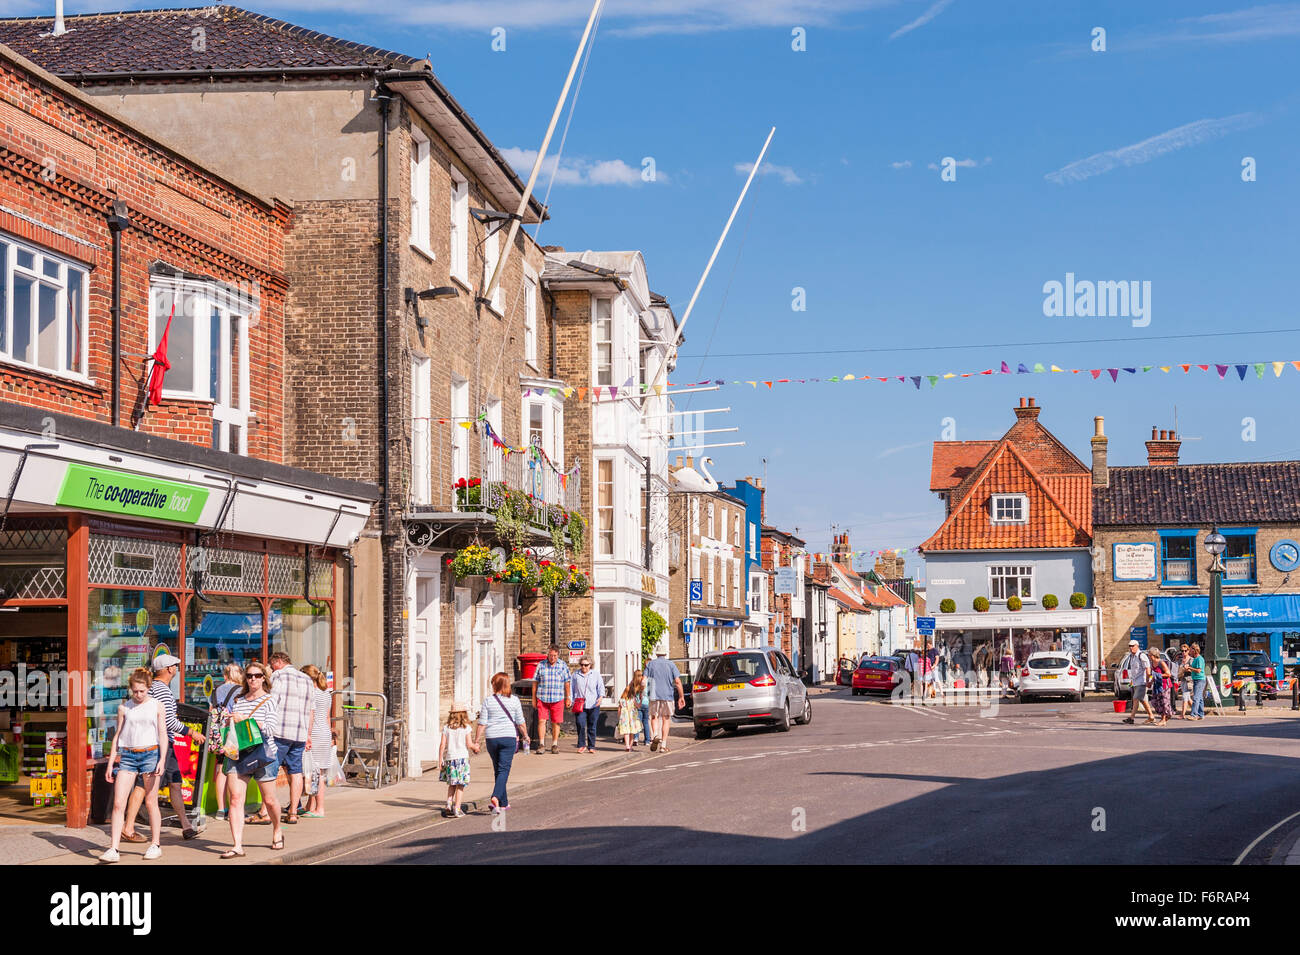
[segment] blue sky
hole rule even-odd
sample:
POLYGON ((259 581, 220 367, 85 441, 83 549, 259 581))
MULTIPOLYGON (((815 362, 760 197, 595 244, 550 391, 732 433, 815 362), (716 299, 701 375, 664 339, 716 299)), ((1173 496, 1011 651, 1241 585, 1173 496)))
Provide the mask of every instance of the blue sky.
MULTIPOLYGON (((610 0, 592 51, 540 241, 570 248, 641 249, 654 287, 682 312, 744 178, 737 165, 752 161, 771 125, 778 128, 767 159, 686 329, 676 381, 938 374, 1036 362, 1083 368, 1300 359, 1295 303, 1300 155, 1296 72, 1300 3, 1199 2, 986 3, 975 0, 732 0, 710 12, 684 0, 639 4, 610 0), (1137 328, 1129 318, 1045 317, 1043 285, 1068 273, 1085 280, 1151 282, 1150 324, 1137 328), (941 181, 942 157, 958 160, 956 181, 941 181), (1242 181, 1242 158, 1254 157, 1257 181, 1242 181), (657 181, 641 181, 643 158, 654 157, 657 181), (794 288, 806 290, 807 311, 791 310, 794 288), (1106 52, 1091 50, 1096 27, 1106 30, 1106 52), (791 49, 796 26, 806 33, 806 50, 791 49)), ((1094 381, 1086 374, 999 375, 913 386, 891 382, 728 387, 696 398, 694 407, 732 407, 731 415, 709 415, 708 427, 739 426, 747 447, 712 451, 719 478, 768 472, 769 520, 827 549, 832 521, 849 530, 855 548, 914 547, 939 525, 943 508, 928 490, 930 447, 950 420, 957 439, 996 438, 1008 427, 1019 395, 1036 396, 1046 424, 1087 463, 1093 415, 1106 416, 1112 464, 1143 464, 1149 428, 1180 426, 1184 462, 1300 458, 1294 418, 1300 373, 1288 365, 1281 378, 1154 371, 1094 381)), ((589 0, 373 4, 336 0, 268 0, 251 8, 350 39, 431 57, 434 70, 499 147, 515 156, 538 147, 588 10, 589 0), (492 28, 505 28, 506 50, 492 52, 492 28)), ((17 12, 44 11, 54 0, 10 0, 17 12)), ((69 0, 69 13, 95 8, 69 0)))

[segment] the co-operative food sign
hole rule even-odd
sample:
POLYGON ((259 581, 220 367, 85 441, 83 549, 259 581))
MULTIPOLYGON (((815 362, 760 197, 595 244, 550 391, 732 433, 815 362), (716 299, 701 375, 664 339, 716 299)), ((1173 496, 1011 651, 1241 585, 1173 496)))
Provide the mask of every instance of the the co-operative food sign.
POLYGON ((153 479, 106 469, 69 464, 57 498, 57 504, 74 508, 191 524, 198 522, 209 493, 207 489, 191 485, 153 479))

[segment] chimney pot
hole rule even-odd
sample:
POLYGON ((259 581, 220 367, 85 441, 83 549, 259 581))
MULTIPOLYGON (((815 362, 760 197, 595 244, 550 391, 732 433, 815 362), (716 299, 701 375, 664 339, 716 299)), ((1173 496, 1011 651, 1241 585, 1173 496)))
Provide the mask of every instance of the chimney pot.
POLYGON ((686 466, 690 468, 694 468, 694 460, 693 456, 686 456, 686 466))
POLYGON ((1100 416, 1096 416, 1094 419, 1094 436, 1104 436, 1104 417, 1100 416))
POLYGON ((1027 400, 1029 407, 1035 407, 1035 398, 1030 396, 1027 400))
POLYGON ((1022 396, 1019 400, 1019 407, 1023 408, 1026 407, 1026 399, 1022 396))
POLYGON ((1151 432, 1151 440, 1157 440, 1157 428, 1153 425, 1151 432))

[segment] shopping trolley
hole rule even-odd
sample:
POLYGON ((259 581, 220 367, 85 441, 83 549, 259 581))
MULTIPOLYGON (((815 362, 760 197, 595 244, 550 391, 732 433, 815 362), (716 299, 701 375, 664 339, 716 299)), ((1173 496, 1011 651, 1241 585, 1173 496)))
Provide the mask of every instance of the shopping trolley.
POLYGON ((351 781, 356 780, 370 789, 396 782, 400 776, 396 758, 390 763, 387 750, 393 745, 400 754, 403 720, 387 717, 387 699, 384 693, 357 691, 342 691, 341 717, 343 722, 345 751, 342 763, 343 774, 351 781))

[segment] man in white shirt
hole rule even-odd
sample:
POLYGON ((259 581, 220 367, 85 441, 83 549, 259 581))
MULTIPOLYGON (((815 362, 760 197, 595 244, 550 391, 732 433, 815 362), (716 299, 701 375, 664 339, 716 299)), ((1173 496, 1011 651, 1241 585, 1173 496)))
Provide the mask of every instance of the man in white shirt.
POLYGON ((1121 668, 1127 669, 1131 679, 1131 693, 1124 723, 1133 724, 1138 705, 1142 706, 1148 714, 1148 721, 1154 720, 1154 714, 1147 699, 1147 692, 1150 681, 1150 664, 1145 654, 1141 652, 1140 645, 1136 640, 1130 640, 1128 654, 1120 663, 1121 668))

